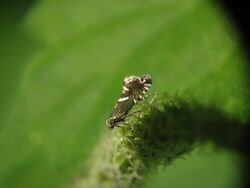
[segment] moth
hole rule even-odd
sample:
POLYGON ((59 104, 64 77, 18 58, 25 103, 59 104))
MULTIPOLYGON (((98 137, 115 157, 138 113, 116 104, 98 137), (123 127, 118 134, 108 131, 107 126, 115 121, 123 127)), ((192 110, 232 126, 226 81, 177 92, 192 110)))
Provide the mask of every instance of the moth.
POLYGON ((152 80, 150 76, 148 75, 144 75, 142 76, 129 76, 124 78, 123 84, 121 97, 118 100, 112 112, 109 117, 106 121, 106 125, 111 129, 112 129, 120 123, 124 122, 125 119, 129 111, 135 104, 144 99, 144 97, 145 93, 149 90, 152 84, 152 80))

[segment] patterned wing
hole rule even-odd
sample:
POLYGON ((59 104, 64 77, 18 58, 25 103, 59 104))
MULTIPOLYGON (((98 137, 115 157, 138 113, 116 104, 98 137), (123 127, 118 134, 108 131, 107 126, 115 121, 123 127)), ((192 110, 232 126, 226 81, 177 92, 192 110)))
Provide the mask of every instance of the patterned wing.
POLYGON ((109 118, 113 118, 114 119, 122 117, 128 113, 128 111, 132 108, 135 103, 134 104, 133 96, 128 96, 124 97, 121 97, 117 102, 116 107, 115 105, 114 109, 109 118))

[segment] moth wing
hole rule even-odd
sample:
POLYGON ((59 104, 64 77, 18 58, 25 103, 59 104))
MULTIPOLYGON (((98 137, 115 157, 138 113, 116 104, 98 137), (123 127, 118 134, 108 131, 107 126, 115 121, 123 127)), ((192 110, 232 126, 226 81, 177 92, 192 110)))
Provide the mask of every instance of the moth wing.
POLYGON ((110 116, 110 118, 115 117, 121 117, 127 114, 129 110, 133 107, 134 103, 133 96, 128 96, 126 97, 121 97, 118 101, 113 111, 110 116))

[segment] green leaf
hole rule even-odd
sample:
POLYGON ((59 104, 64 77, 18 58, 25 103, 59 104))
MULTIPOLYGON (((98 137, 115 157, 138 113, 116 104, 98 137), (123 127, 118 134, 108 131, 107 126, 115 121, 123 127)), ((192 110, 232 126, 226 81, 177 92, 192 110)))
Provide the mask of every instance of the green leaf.
POLYGON ((215 104, 221 109, 242 120, 246 119, 248 110, 247 106, 244 58, 238 43, 237 35, 233 32, 220 9, 209 1, 203 1, 193 0, 188 2, 161 0, 133 1, 101 0, 87 1, 78 0, 74 1, 40 1, 32 8, 22 23, 28 33, 46 45, 43 50, 36 54, 25 68, 20 83, 16 88, 9 111, 3 120, 3 127, 0 133, 0 150, 2 154, 0 158, 0 186, 5 187, 59 187, 70 181, 75 175, 79 173, 85 160, 102 131, 106 131, 105 126, 105 119, 110 112, 121 91, 121 84, 124 76, 133 75, 150 74, 153 79, 153 92, 167 92, 172 94, 177 92, 184 97, 193 97, 205 104, 215 104))

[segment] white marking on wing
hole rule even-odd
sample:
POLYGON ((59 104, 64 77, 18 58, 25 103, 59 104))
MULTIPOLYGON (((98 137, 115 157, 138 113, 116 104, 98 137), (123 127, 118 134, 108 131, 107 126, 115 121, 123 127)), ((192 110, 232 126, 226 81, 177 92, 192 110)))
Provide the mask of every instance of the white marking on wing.
POLYGON ((131 82, 133 79, 137 78, 137 76, 127 76, 129 77, 125 77, 124 82, 127 83, 131 82))
POLYGON ((118 102, 122 102, 128 100, 129 98, 129 96, 125 97, 123 97, 118 99, 118 102))
POLYGON ((139 98, 143 100, 145 98, 143 96, 139 95, 139 98))
POLYGON ((151 87, 151 84, 144 84, 145 87, 151 87))
POLYGON ((136 105, 137 101, 134 97, 133 99, 133 100, 136 105))
POLYGON ((123 86, 123 90, 128 91, 130 90, 125 86, 123 86))

